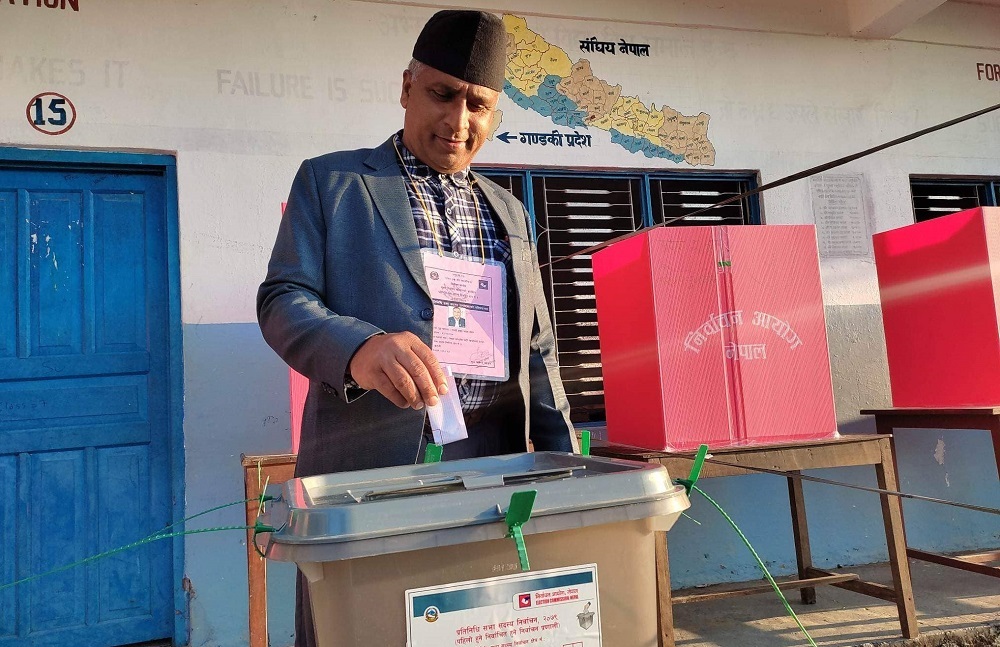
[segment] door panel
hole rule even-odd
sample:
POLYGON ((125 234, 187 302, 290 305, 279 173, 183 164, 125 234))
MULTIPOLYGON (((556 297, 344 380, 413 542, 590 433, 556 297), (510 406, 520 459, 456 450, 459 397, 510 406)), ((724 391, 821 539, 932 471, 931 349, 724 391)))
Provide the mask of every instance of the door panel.
MULTIPOLYGON (((31 457, 28 477, 31 503, 28 521, 31 538, 30 549, 29 573, 42 573, 86 557, 87 541, 80 541, 85 538, 87 525, 85 451, 77 451, 37 453, 31 457)), ((53 629, 77 626, 85 623, 86 569, 75 568, 40 579, 29 585, 31 632, 41 632, 53 629)))
POLYGON ((18 314, 26 315, 29 326, 28 343, 30 357, 66 355, 78 355, 83 353, 83 318, 80 314, 84 304, 83 282, 82 239, 83 192, 29 192, 29 211, 24 218, 30 230, 30 258, 29 310, 18 314))
POLYGON ((145 210, 144 196, 135 194, 114 194, 103 192, 94 195, 95 229, 95 259, 96 329, 95 340, 97 353, 120 353, 146 350, 145 327, 145 311, 131 307, 137 300, 141 300, 145 291, 144 240, 145 220, 141 217, 145 210), (117 243, 121 239, 134 241, 131 248, 117 243))
MULTIPOLYGON (((99 531, 99 545, 111 547, 123 546, 140 539, 131 520, 143 517, 141 502, 149 499, 149 463, 147 450, 140 446, 102 448, 97 451, 97 485, 100 524, 99 531), (127 497, 117 496, 123 492, 132 492, 135 496, 127 497)), ((154 614, 149 583, 134 577, 135 571, 150 572, 149 553, 145 551, 128 551, 110 557, 98 563, 98 577, 100 594, 99 621, 105 621, 154 614)))

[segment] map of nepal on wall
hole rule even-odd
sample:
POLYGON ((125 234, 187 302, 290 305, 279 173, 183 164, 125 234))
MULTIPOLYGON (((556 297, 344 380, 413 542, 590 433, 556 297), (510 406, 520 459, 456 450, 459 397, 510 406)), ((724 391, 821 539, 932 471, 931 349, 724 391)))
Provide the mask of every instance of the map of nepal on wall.
MULTIPOLYGON (((637 96, 622 96, 622 87, 593 76, 590 60, 580 58, 574 63, 565 50, 549 43, 540 35, 529 29, 525 19, 507 13, 503 18, 508 38, 507 45, 508 61, 504 91, 518 106, 550 118, 557 125, 573 128, 596 128, 610 132, 611 141, 634 153, 641 153, 650 158, 660 158, 697 165, 714 165, 716 150, 708 138, 709 115, 686 116, 665 105, 657 109, 654 103, 647 107, 637 96)), ((493 127, 499 127, 499 115, 493 127)))

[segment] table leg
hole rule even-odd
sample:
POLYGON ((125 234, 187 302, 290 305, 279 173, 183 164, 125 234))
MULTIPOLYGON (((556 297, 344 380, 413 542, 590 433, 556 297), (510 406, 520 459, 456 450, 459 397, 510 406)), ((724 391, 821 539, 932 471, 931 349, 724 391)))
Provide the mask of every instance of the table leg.
MULTIPOLYGON (((789 498, 793 535, 798 571, 798 576, 801 580, 809 577, 808 569, 812 569, 811 552, 802 483, 798 478, 788 477, 789 498)), ((801 601, 805 604, 816 604, 816 592, 815 587, 805 587, 800 590, 801 601)), ((799 474, 798 470, 790 473, 799 474)))
POLYGON ((250 583, 249 602, 249 647, 267 647, 268 643, 267 610, 267 588, 266 561, 257 555, 251 543, 249 550, 250 553, 248 567, 250 583))
POLYGON ((658 615, 659 643, 660 647, 675 647, 674 630, 669 564, 667 546, 667 532, 655 531, 655 557, 658 615))
MULTIPOLYGON (((895 441, 894 428, 891 422, 876 416, 876 428, 877 434, 888 437, 890 446, 891 464, 892 478, 898 486, 899 480, 899 465, 895 441)), ((901 521, 904 544, 906 547, 905 530, 905 519, 901 521)), ((901 507, 901 499, 895 499, 899 501, 901 507)))
MULTIPOLYGON (((249 640, 248 647, 268 647, 267 613, 266 561, 257 554, 253 542, 253 530, 247 530, 247 536, 249 621, 249 640)), ((246 520, 247 526, 253 526, 256 521, 259 504, 255 501, 262 494, 249 470, 245 468, 245 492, 246 498, 252 500, 245 505, 246 520)))
MULTIPOLYGON (((903 637, 914 638, 920 633, 916 617, 903 524, 901 500, 895 496, 881 494, 880 499, 887 542, 889 561, 891 569, 900 624, 903 637)), ((885 490, 898 491, 898 484, 893 450, 890 443, 883 443, 881 449, 881 462, 875 465, 878 487, 885 490)))

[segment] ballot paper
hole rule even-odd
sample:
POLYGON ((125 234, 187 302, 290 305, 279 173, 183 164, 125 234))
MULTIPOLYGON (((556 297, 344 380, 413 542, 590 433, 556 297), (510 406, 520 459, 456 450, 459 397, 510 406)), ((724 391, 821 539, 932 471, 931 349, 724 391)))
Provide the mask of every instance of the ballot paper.
POLYGON ((439 398, 439 404, 427 407, 427 412, 435 444, 443 445, 468 438, 468 434, 452 369, 450 366, 444 366, 444 370, 446 378, 447 393, 439 398))

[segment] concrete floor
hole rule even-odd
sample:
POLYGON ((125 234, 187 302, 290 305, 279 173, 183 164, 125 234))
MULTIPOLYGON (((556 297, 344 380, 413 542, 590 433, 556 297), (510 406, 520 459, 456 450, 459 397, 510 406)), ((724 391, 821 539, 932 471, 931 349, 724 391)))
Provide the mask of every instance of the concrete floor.
MULTIPOLYGON (((817 645, 824 647, 901 647, 905 645, 924 647, 1000 647, 1000 579, 910 560, 915 603, 921 636, 914 640, 902 640, 895 604, 828 586, 818 587, 816 605, 801 605, 798 591, 785 591, 786 597, 817 645)), ((808 642, 788 615, 777 596, 771 593, 674 606, 676 643, 678 647, 766 647, 807 646, 808 642)), ((839 570, 860 574, 862 579, 892 584, 888 564, 876 564, 839 570)), ((697 592, 711 591, 717 587, 708 587, 697 592)))

